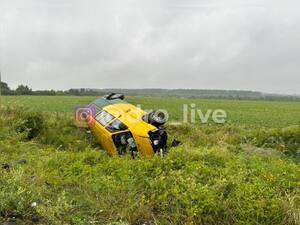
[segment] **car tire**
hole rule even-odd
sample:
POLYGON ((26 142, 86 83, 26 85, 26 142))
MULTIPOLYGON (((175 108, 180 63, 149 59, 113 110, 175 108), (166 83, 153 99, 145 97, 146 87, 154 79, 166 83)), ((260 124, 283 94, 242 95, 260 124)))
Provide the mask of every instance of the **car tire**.
POLYGON ((124 100, 125 99, 125 95, 121 93, 113 93, 109 94, 106 98, 106 99, 111 100, 119 99, 124 100))

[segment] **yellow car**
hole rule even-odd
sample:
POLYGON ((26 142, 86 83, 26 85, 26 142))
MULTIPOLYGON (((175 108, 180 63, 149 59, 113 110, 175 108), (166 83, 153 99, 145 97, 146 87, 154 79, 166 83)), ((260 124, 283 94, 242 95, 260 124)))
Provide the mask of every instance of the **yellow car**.
POLYGON ((138 155, 142 158, 151 158, 156 154, 162 155, 166 152, 168 135, 163 126, 167 119, 167 115, 161 111, 153 111, 148 113, 137 107, 124 101, 124 95, 112 93, 91 103, 88 108, 93 112, 87 121, 88 121, 88 125, 103 148, 112 156, 123 155, 129 152, 134 159, 138 155))

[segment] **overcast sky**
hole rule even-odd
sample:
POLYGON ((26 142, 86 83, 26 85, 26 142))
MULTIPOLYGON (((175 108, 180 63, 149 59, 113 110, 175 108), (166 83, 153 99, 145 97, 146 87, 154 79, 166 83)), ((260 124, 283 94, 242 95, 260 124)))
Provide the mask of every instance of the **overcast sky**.
POLYGON ((63 89, 83 87, 98 88, 179 88, 256 90, 274 93, 300 94, 300 0, 250 0, 209 0, 123 0, 115 1, 87 0, 83 1, 73 0, 0 0, 0 69, 3 74, 3 78, 13 89, 20 83, 29 85, 34 89, 63 89))

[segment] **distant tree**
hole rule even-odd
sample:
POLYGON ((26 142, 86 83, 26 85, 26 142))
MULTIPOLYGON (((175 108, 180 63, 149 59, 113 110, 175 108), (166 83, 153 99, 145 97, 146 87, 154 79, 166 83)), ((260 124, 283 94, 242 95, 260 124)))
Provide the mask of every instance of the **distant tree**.
POLYGON ((7 83, 3 82, 0 83, 1 87, 1 92, 3 95, 7 95, 11 94, 12 91, 10 89, 7 83))
POLYGON ((26 85, 19 85, 16 90, 16 94, 19 95, 31 95, 33 94, 32 89, 31 89, 26 85))
POLYGON ((70 95, 72 95, 79 96, 80 94, 80 90, 78 89, 70 89, 66 92, 70 95))
POLYGON ((56 94, 57 93, 53 90, 36 90, 38 91, 33 91, 33 95, 46 96, 55 96, 56 94))
POLYGON ((66 91, 58 90, 59 91, 55 91, 55 94, 59 96, 63 96, 67 95, 66 91))

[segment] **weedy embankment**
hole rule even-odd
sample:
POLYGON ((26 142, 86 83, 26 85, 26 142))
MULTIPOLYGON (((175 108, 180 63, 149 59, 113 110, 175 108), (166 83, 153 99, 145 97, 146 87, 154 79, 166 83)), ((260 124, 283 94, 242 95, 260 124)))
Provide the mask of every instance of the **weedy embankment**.
POLYGON ((5 108, 0 111, 0 163, 2 167, 0 171, 0 221, 14 221, 18 224, 102 224, 212 224, 286 224, 295 225, 300 224, 300 167, 298 163, 299 157, 299 126, 286 129, 258 128, 247 128, 229 124, 222 126, 209 125, 203 126, 195 125, 173 126, 168 127, 171 136, 181 140, 183 144, 179 147, 171 150, 165 158, 155 158, 151 160, 131 160, 129 156, 113 159, 107 156, 98 146, 91 135, 84 129, 80 129, 73 125, 72 118, 67 114, 31 112, 23 108, 5 108))

